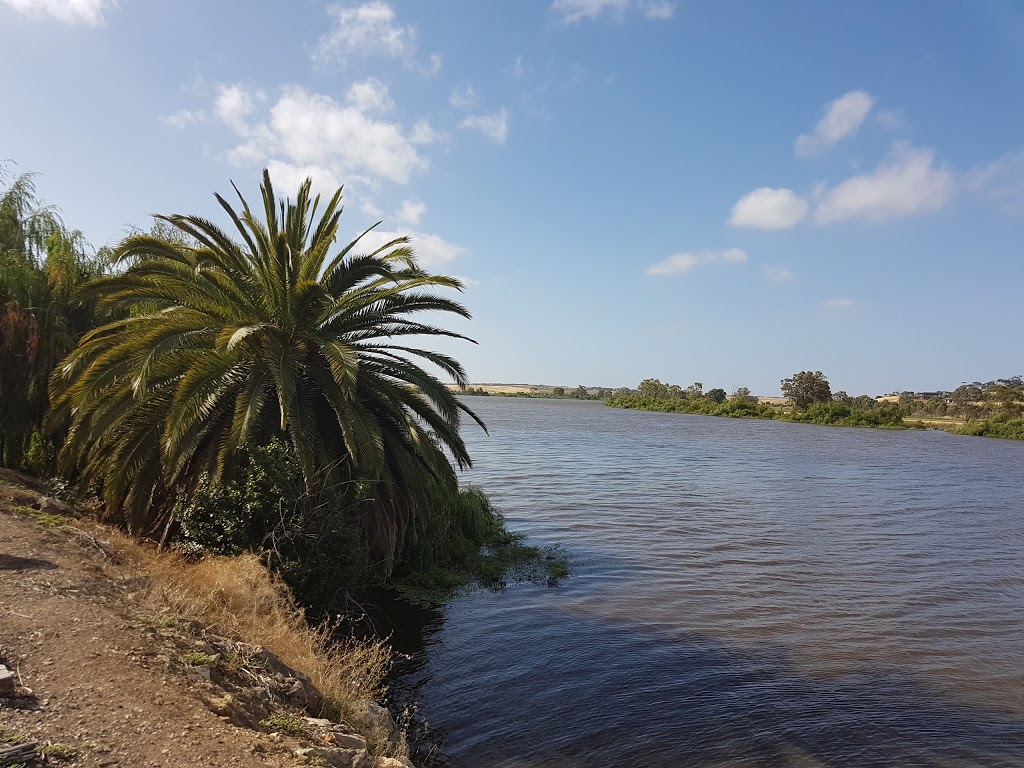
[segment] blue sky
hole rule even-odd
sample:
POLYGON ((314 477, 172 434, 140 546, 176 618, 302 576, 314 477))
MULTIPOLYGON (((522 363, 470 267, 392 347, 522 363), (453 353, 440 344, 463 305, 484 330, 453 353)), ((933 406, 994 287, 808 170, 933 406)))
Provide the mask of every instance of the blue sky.
POLYGON ((291 190, 309 173, 320 190, 344 182, 348 234, 381 219, 383 233, 410 233, 425 265, 466 279, 465 301, 476 319, 458 327, 480 343, 443 345, 463 360, 473 381, 634 386, 644 377, 774 395, 780 379, 802 369, 821 369, 836 388, 858 393, 935 389, 1024 372, 1024 5, 1017 2, 713 2, 709 0, 592 0, 404 2, 147 2, 131 0, 0 0, 0 62, 6 77, 0 155, 39 175, 37 189, 97 246, 117 241, 128 225, 147 226, 151 212, 217 213, 211 192, 230 192, 230 180, 255 197, 261 167, 270 166, 279 191, 291 190))

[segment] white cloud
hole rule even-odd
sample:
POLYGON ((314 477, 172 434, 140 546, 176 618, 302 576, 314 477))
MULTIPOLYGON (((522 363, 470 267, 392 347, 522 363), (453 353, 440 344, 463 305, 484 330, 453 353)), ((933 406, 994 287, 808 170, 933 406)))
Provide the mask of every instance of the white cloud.
POLYGON ((992 163, 969 172, 966 176, 967 189, 993 201, 1004 213, 1015 214, 1024 213, 1024 151, 1015 151, 1004 155, 992 163))
POLYGON ((934 166, 934 155, 931 150, 915 148, 901 142, 896 144, 874 173, 852 177, 827 190, 815 209, 815 217, 818 222, 824 224, 853 219, 882 220, 907 216, 941 208, 947 203, 953 193, 953 177, 949 170, 934 166))
POLYGON ((666 20, 672 18, 676 9, 676 4, 665 0, 655 0, 643 4, 643 13, 645 18, 653 20, 666 20))
POLYGON ((255 104, 254 94, 246 87, 240 84, 228 85, 220 84, 214 107, 216 117, 241 136, 249 135, 249 127, 247 121, 249 116, 254 112, 255 104))
POLYGON ((16 11, 26 16, 38 18, 49 18, 67 24, 84 24, 97 27, 103 23, 103 10, 117 6, 116 0, 0 0, 16 11))
POLYGON ((762 273, 765 279, 774 282, 780 283, 789 282, 793 280, 795 276, 793 272, 788 269, 780 267, 774 267, 768 266, 763 269, 762 273))
POLYGON ((344 178, 348 184, 361 179, 372 186, 380 178, 405 184, 414 172, 424 170, 428 165, 400 124, 372 117, 365 109, 379 110, 390 104, 386 87, 378 81, 366 81, 351 88, 345 103, 339 103, 330 97, 310 92, 298 86, 287 87, 265 115, 255 118, 256 104, 250 93, 242 86, 222 86, 216 105, 216 115, 244 141, 229 151, 229 158, 239 164, 262 164, 274 160, 293 168, 315 167, 327 171, 335 178, 344 178))
POLYGON ((457 88, 453 89, 449 97, 449 103, 458 108, 464 108, 472 106, 476 104, 478 98, 475 89, 471 86, 467 86, 461 90, 457 88))
POLYGON ((446 138, 446 134, 432 128, 428 121, 424 119, 419 119, 412 127, 409 138, 412 143, 416 145, 428 145, 440 142, 446 138))
POLYGON ((733 207, 729 222, 730 226, 772 230, 791 228, 805 218, 808 212, 808 203, 789 189, 763 187, 754 190, 741 197, 733 207))
POLYGON ((504 144, 507 138, 508 130, 508 111, 503 107, 496 113, 489 115, 477 115, 466 118, 459 123, 460 128, 478 131, 497 144, 504 144))
POLYGON ((191 125, 204 123, 208 120, 208 116, 206 112, 202 110, 195 111, 185 110, 180 110, 172 114, 160 116, 160 120, 166 124, 174 128, 181 129, 191 125))
POLYGON ((795 140, 795 151, 797 155, 804 156, 816 154, 828 148, 840 140, 856 132, 870 111, 874 103, 874 98, 864 91, 851 91, 827 104, 824 115, 818 123, 813 133, 801 135, 795 140))
POLYGON ((407 236, 411 237, 411 245, 421 266, 426 267, 435 267, 453 260, 465 252, 463 247, 450 243, 438 235, 409 230, 404 232, 373 230, 362 239, 357 250, 362 253, 368 253, 400 237, 407 236))
POLYGON ((339 3, 327 7, 327 11, 333 20, 332 28, 320 39, 313 55, 315 60, 321 63, 337 63, 343 65, 351 58, 362 58, 377 56, 398 60, 409 69, 417 70, 425 74, 434 74, 441 69, 441 57, 437 54, 430 55, 426 64, 418 64, 416 60, 417 46, 415 28, 410 25, 402 26, 396 23, 396 13, 389 3, 379 0, 371 0, 358 5, 346 6, 339 3))
POLYGON ((347 96, 347 102, 361 112, 386 112, 391 110, 394 104, 389 95, 387 86, 375 78, 370 78, 366 80, 354 83, 350 86, 347 96))
POLYGON ((833 312, 844 312, 856 308, 857 304, 856 300, 848 298, 829 298, 818 303, 818 307, 823 310, 833 312))
POLYGON ((564 23, 569 24, 575 23, 584 19, 594 20, 606 13, 610 13, 620 16, 626 11, 630 4, 630 0, 554 0, 551 7, 553 11, 561 15, 564 23))
POLYGON ((402 204, 400 208, 395 215, 399 222, 415 226, 419 224, 423 215, 427 212, 427 206, 421 201, 417 199, 406 199, 402 204))
POLYGON ((675 254, 662 261, 650 266, 646 271, 648 275, 668 275, 685 273, 699 266, 721 263, 739 264, 747 262, 747 254, 742 250, 735 247, 721 251, 715 251, 705 250, 675 254))
POLYGON ((268 160, 267 165, 276 195, 294 198, 299 187, 307 178, 311 179, 311 191, 328 199, 341 187, 342 183, 330 169, 317 165, 295 165, 277 160, 268 160))

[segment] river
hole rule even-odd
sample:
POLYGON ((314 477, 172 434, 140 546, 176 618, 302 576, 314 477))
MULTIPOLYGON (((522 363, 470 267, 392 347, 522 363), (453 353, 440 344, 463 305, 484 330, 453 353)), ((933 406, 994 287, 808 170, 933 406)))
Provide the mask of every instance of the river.
POLYGON ((923 432, 899 432, 616 410, 594 402, 477 397, 465 399, 487 423, 491 434, 465 428, 475 465, 465 479, 486 488, 513 527, 535 543, 562 543, 571 554, 572 575, 557 586, 528 583, 462 597, 395 638, 408 655, 393 686, 398 697, 413 700, 446 754, 468 768, 671 766, 757 767, 1024 766, 1024 443, 923 432))

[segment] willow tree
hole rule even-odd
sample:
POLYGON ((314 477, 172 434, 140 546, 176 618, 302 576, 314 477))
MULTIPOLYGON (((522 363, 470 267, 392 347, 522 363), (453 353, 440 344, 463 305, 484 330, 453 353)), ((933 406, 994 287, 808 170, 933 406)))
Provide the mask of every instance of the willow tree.
POLYGON ((70 432, 60 457, 63 468, 100 483, 108 509, 123 510, 127 524, 137 532, 153 531, 168 512, 172 495, 195 488, 201 476, 213 484, 226 477, 246 448, 280 438, 291 445, 309 491, 355 480, 373 489, 364 525, 369 543, 387 566, 407 522, 423 509, 419 487, 426 476, 454 483, 455 469, 471 463, 459 430, 463 412, 482 424, 432 372, 439 370, 462 387, 467 382, 463 368, 453 357, 419 347, 415 337, 465 337, 428 321, 439 314, 470 318, 469 311, 438 289, 462 289, 458 279, 424 272, 404 236, 371 251, 359 247, 367 231, 343 247, 336 247, 341 211, 340 188, 317 215, 321 197, 311 198, 308 178, 294 200, 276 200, 269 174, 264 170, 259 216, 235 188, 241 210, 215 195, 234 228, 230 234, 202 216, 158 216, 181 237, 136 234, 125 239, 115 251, 123 272, 91 282, 83 295, 97 301, 98 309, 121 316, 87 334, 53 375, 53 419, 70 418, 70 432))
MULTIPOLYGON (((73 349, 80 334, 92 327, 92 308, 73 299, 76 289, 85 281, 102 272, 102 259, 90 255, 80 232, 67 230, 53 207, 44 204, 37 198, 32 174, 13 177, 0 193, 0 462, 7 466, 43 470, 49 450, 40 431, 48 406, 47 382, 56 365, 73 349)), ((8 180, 4 167, 0 166, 0 182, 8 180)))

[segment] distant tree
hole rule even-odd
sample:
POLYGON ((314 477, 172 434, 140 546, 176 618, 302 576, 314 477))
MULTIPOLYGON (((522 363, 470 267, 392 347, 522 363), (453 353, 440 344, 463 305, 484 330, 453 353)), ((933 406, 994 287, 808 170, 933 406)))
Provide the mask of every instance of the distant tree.
POLYGON ((756 402, 756 398, 751 395, 750 390, 746 387, 737 387, 732 394, 732 399, 744 402, 756 402))
POLYGON ((792 400, 797 409, 803 410, 812 404, 818 402, 829 402, 832 398, 830 385, 821 371, 802 371, 789 378, 781 380, 781 388, 783 395, 792 400))
POLYGON ((565 395, 565 390, 561 387, 553 387, 552 394, 557 397, 561 397, 565 395))
POLYGON ((667 399, 668 395, 668 387, 657 379, 646 379, 641 381, 638 387, 638 393, 642 398, 657 399, 667 399))
POLYGON ((703 396, 703 386, 702 382, 697 381, 690 385, 686 390, 688 397, 694 398, 698 398, 703 396))
POLYGON ((705 396, 709 399, 717 403, 723 403, 727 398, 727 394, 724 389, 719 388, 715 388, 707 392, 705 396))
POLYGON ((579 385, 577 388, 572 391, 571 396, 578 399, 586 399, 590 396, 587 390, 583 385, 579 385))
POLYGON ((954 390, 951 397, 951 403, 954 413, 969 422, 980 414, 982 409, 981 404, 984 399, 984 393, 979 385, 975 383, 962 385, 954 390))
POLYGON ((846 391, 841 390, 836 392, 832 395, 832 401, 848 405, 852 402, 853 398, 850 397, 846 391))

